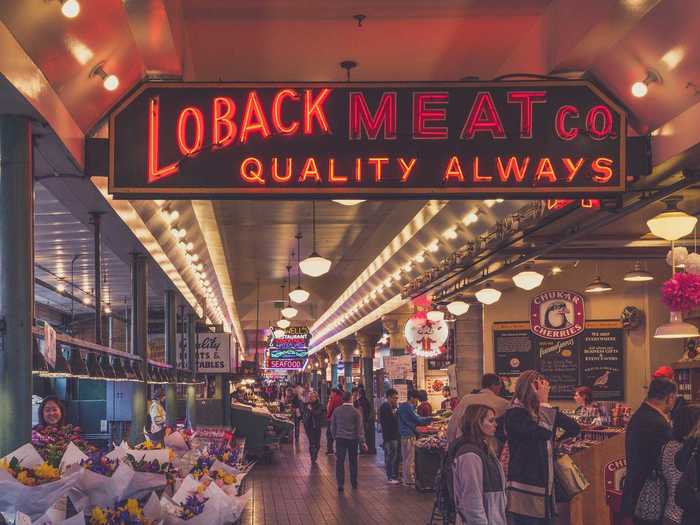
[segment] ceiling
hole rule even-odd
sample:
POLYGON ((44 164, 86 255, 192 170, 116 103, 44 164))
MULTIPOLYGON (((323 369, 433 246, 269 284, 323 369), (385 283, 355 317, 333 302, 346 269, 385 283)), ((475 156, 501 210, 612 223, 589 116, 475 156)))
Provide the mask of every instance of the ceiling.
MULTIPOLYGON (((580 72, 595 78, 630 111, 633 133, 655 131, 654 146, 664 149, 657 162, 680 157, 699 142, 700 47, 696 35, 700 20, 700 3, 683 0, 449 0, 428 3, 421 0, 305 0, 82 0, 80 16, 72 20, 61 17, 59 1, 5 0, 0 3, 0 45, 13 51, 0 55, 0 107, 14 106, 16 98, 7 94, 15 88, 44 124, 42 133, 54 132, 58 140, 38 136, 44 158, 37 161, 37 175, 83 174, 82 140, 85 134, 106 136, 104 118, 111 108, 145 78, 170 78, 198 81, 334 81, 347 79, 339 61, 351 59, 359 62, 350 80, 457 80, 472 75, 486 80, 510 73, 548 74, 580 72), (648 67, 658 71, 664 83, 652 85, 646 98, 631 97, 630 84, 644 78, 648 67), (111 93, 89 74, 99 64, 120 78, 119 88, 111 93), (360 25, 353 16, 366 15, 360 25)), ((303 232, 302 257, 311 252, 311 202, 220 201, 205 203, 110 202, 101 185, 84 179, 53 177, 37 188, 37 262, 59 275, 77 252, 90 253, 91 237, 86 213, 98 209, 108 212, 105 227, 105 261, 110 293, 121 297, 128 288, 128 253, 147 250, 154 260, 154 300, 173 285, 192 306, 203 304, 212 321, 219 317, 237 334, 278 319, 277 302, 297 231, 303 232), (178 208, 179 222, 204 262, 203 277, 194 272, 158 211, 163 208, 178 208), (202 278, 212 282, 212 292, 202 289, 202 278)), ((297 322, 314 325, 320 345, 398 297, 401 285, 519 206, 517 202, 487 205, 484 201, 375 201, 348 208, 328 201, 317 203, 317 250, 334 263, 328 276, 303 281, 313 297, 300 311, 297 322), (465 226, 461 219, 477 209, 479 222, 465 226), (417 254, 425 254, 425 262, 415 262, 417 254), (444 232, 455 227, 455 239, 444 232), (437 252, 427 250, 437 240, 437 252)), ((604 236, 638 240, 644 233, 642 213, 598 233, 599 246, 606 246, 604 236)), ((91 289, 91 257, 79 258, 82 285, 91 289)), ((44 299, 65 305, 65 299, 45 291, 44 299)))

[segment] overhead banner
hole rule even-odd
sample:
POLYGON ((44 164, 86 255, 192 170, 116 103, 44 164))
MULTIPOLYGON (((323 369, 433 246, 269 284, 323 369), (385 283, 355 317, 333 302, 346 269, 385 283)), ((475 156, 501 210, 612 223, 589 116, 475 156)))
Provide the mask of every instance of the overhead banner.
POLYGON ((110 114, 109 192, 116 196, 132 198, 311 198, 315 197, 408 198, 462 198, 473 194, 521 197, 579 195, 588 197, 625 191, 626 116, 624 110, 588 81, 556 80, 452 83, 344 83, 240 84, 146 83, 110 114))
POLYGON ((196 344, 197 372, 203 374, 210 374, 231 373, 231 355, 230 351, 231 341, 231 334, 227 333, 198 333, 196 344))

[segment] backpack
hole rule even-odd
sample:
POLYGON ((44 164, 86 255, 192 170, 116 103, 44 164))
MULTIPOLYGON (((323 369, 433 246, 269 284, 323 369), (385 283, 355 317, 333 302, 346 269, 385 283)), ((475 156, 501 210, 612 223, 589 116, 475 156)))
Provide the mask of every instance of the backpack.
POLYGON ((684 511, 684 517, 688 515, 700 513, 700 489, 697 482, 698 474, 698 463, 697 458, 700 445, 700 440, 698 440, 679 481, 676 488, 675 497, 675 504, 684 511))
POLYGON ((456 455, 460 448, 467 442, 462 438, 455 441, 449 448, 442 460, 441 465, 436 474, 434 485, 436 500, 435 505, 443 517, 448 518, 452 520, 456 514, 456 510, 453 481, 453 474, 456 455))

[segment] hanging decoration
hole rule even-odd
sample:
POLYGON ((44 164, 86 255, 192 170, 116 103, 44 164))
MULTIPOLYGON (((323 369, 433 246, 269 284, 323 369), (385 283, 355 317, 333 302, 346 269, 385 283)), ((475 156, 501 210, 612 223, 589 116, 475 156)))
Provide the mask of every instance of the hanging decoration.
POLYGON ((666 257, 666 261, 669 266, 674 266, 677 268, 682 268, 684 267, 689 256, 688 249, 682 246, 674 247, 667 253, 666 257))
POLYGON ((404 330, 404 334, 407 344, 414 355, 421 357, 426 357, 430 358, 438 356, 446 351, 446 346, 449 330, 447 323, 444 319, 437 321, 432 321, 428 319, 427 312, 421 311, 413 315, 407 322, 404 330))
POLYGON ((693 273, 678 272, 672 278, 662 284, 662 300, 671 312, 687 312, 695 308, 700 305, 700 276, 693 273))

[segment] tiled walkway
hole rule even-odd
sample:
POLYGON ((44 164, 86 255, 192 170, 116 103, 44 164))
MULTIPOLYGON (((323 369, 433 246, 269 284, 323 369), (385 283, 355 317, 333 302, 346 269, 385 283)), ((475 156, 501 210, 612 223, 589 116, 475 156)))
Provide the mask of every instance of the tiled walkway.
MULTIPOLYGON (((376 456, 359 456, 359 489, 354 492, 346 481, 345 493, 338 494, 335 478, 335 455, 327 456, 323 447, 316 466, 312 464, 309 457, 306 440, 302 430, 301 443, 297 445, 287 444, 276 451, 271 465, 256 465, 246 481, 246 489, 252 491, 252 497, 241 520, 242 525, 321 525, 367 525, 382 524, 427 525, 433 502, 433 495, 420 493, 413 489, 401 486, 388 485, 383 468, 383 455, 380 447, 376 456)), ((325 435, 322 442, 325 448, 325 435)))

